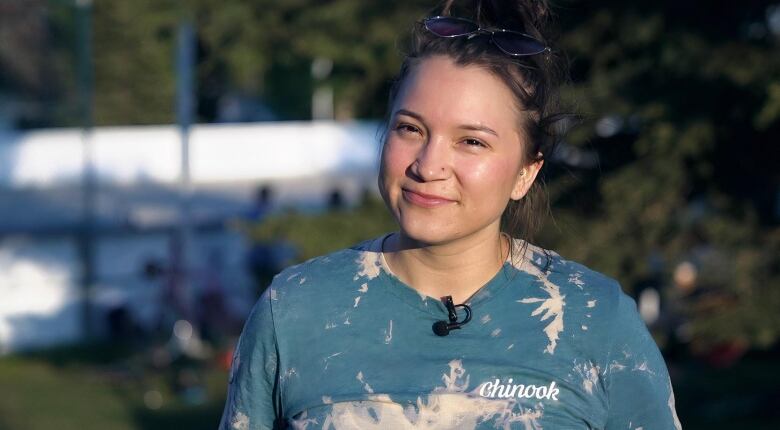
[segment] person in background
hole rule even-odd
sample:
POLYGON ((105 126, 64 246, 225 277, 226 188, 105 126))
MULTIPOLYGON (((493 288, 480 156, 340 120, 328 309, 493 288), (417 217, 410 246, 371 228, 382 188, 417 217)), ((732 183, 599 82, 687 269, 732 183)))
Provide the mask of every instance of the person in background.
POLYGON ((273 209, 273 188, 269 185, 261 185, 256 191, 253 205, 247 214, 247 220, 255 222, 263 222, 273 209))
MULTIPOLYGON (((273 277, 281 268, 277 263, 275 244, 273 241, 254 239, 247 253, 247 263, 248 269, 254 280, 256 293, 258 298, 270 283, 273 277)), ((250 229, 254 230, 264 223, 273 210, 273 190, 270 185, 263 185, 257 189, 253 206, 248 212, 244 221, 249 224, 250 229)))

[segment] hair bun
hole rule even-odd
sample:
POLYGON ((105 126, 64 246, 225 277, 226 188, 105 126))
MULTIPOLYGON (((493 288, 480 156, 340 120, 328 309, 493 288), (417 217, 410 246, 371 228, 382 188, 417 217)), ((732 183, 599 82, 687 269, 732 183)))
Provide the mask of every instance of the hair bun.
POLYGON ((545 41, 548 39, 547 26, 552 14, 548 2, 543 0, 445 0, 440 9, 440 15, 458 16, 475 20, 482 27, 495 27, 524 32, 545 41))

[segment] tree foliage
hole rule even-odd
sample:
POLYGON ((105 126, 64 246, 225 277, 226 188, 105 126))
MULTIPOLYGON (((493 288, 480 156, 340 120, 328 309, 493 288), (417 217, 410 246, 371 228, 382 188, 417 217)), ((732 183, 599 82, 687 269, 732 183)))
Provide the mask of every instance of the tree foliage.
POLYGON ((175 117, 175 50, 176 32, 180 11, 175 0, 135 0, 131 2, 112 0, 97 0, 94 5, 94 40, 93 44, 95 77, 94 88, 94 112, 96 124, 142 124, 171 123, 175 117))
POLYGON ((747 339, 754 344, 769 345, 780 335, 780 321, 769 308, 780 305, 776 290, 780 283, 780 230, 777 225, 778 163, 780 128, 776 90, 780 77, 779 34, 772 35, 766 27, 770 2, 719 4, 717 9, 700 2, 600 2, 598 6, 578 1, 562 12, 567 30, 562 41, 571 56, 574 82, 567 95, 586 119, 572 136, 571 143, 596 150, 602 157, 598 171, 559 171, 550 184, 560 228, 548 230, 548 239, 571 255, 619 278, 627 290, 660 269, 667 280, 678 262, 693 261, 699 268, 699 287, 724 300, 715 312, 706 307, 692 307, 695 338, 705 342, 747 339), (598 122, 610 118, 619 123, 611 136, 598 136, 598 122), (660 254, 665 265, 660 268, 653 264, 660 254))
POLYGON ((196 4, 198 25, 204 56, 200 71, 204 79, 220 77, 235 89, 263 94, 285 117, 307 118, 312 88, 315 84, 310 72, 312 62, 318 58, 327 58, 335 64, 327 83, 335 87, 337 112, 346 117, 378 117, 384 113, 384 100, 390 80, 400 64, 398 40, 418 17, 422 17, 431 3, 419 0, 391 2, 369 2, 358 0, 345 0, 322 2, 295 0, 280 2, 268 0, 214 2, 206 0, 197 0, 196 4))

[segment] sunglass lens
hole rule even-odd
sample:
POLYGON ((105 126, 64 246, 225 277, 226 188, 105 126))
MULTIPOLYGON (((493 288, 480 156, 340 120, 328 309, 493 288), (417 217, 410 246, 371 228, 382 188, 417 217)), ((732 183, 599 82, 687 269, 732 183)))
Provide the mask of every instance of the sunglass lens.
POLYGON ((531 55, 538 54, 545 51, 545 46, 539 41, 523 34, 514 32, 497 32, 493 34, 493 40, 496 45, 507 54, 514 55, 531 55))
POLYGON ((434 34, 441 37, 448 37, 469 34, 475 31, 479 28, 476 23, 453 18, 441 17, 426 19, 425 22, 425 27, 434 34))

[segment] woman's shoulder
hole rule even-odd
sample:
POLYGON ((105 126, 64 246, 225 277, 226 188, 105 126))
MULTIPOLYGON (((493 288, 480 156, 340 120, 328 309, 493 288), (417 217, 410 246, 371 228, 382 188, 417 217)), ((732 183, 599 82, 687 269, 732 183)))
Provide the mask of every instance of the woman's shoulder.
POLYGON ((591 318, 601 317, 612 318, 617 310, 620 299, 630 298, 623 291, 619 282, 615 279, 578 261, 569 259, 555 251, 514 238, 514 248, 516 257, 513 258, 512 264, 518 271, 526 273, 539 280, 536 285, 547 294, 551 296, 559 297, 567 308, 580 308, 585 309, 591 318))
MULTIPOLYGON (((271 286, 277 294, 291 290, 312 292, 323 291, 328 284, 343 284, 359 282, 364 278, 370 279, 378 275, 381 268, 380 255, 380 245, 384 235, 379 237, 364 240, 351 246, 308 259, 300 263, 287 267, 274 276, 271 286)), ((336 292, 329 288, 326 292, 331 294, 336 292)))

